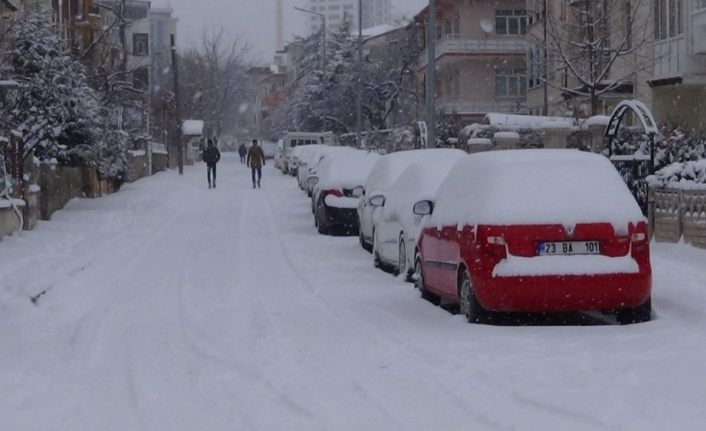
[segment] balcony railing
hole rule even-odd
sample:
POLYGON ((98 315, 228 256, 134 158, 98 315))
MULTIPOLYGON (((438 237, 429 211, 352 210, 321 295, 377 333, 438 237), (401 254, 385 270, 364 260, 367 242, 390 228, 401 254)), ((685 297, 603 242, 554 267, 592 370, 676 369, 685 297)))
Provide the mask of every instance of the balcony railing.
POLYGON ((490 112, 503 113, 526 113, 527 104, 525 98, 517 98, 519 99, 488 101, 459 101, 439 100, 436 105, 439 110, 445 113, 453 113, 469 115, 478 114, 486 114, 490 112))
MULTIPOLYGON (((502 36, 497 36, 484 39, 468 39, 457 37, 447 37, 437 40, 435 52, 437 59, 445 55, 514 55, 512 54, 522 55, 526 54, 527 48, 527 42, 523 36, 514 37, 502 36)), ((420 54, 419 60, 421 67, 427 63, 427 49, 420 54)))

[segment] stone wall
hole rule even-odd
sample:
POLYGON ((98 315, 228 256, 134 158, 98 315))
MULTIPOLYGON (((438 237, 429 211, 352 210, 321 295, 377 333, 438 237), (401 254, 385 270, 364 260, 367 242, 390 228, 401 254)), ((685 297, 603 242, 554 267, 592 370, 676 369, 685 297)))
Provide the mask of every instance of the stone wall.
MULTIPOLYGON (((14 210, 7 200, 0 200, 0 240, 5 236, 10 235, 18 231, 19 227, 19 219, 14 210)), ((24 207, 24 203, 22 201, 15 199, 15 202, 21 211, 24 207)))
POLYGON ((79 167, 70 167, 47 164, 42 164, 39 168, 39 177, 37 182, 41 189, 39 197, 39 217, 43 220, 49 220, 54 212, 63 208, 66 203, 72 199, 78 197, 84 197, 86 188, 87 179, 85 170, 79 167))
POLYGON ((152 155, 152 175, 158 172, 165 171, 168 167, 168 157, 166 152, 160 153, 154 152, 152 155))
POLYGON ((684 190, 675 188, 657 187, 650 187, 650 202, 652 203, 650 211, 650 220, 653 236, 656 241, 677 243, 683 236, 685 242, 700 248, 706 248, 706 190, 684 190))
POLYGON ((144 151, 134 151, 130 155, 131 170, 128 177, 128 182, 133 182, 141 178, 147 176, 147 157, 144 151))

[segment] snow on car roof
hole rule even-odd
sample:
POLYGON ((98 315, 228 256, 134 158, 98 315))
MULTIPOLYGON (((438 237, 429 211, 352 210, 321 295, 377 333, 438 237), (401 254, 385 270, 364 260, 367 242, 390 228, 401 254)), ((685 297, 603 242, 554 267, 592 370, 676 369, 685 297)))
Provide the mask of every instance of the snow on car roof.
POLYGON ((374 166, 365 182, 365 190, 368 195, 372 192, 384 192, 408 166, 416 162, 425 160, 431 157, 438 152, 449 151, 446 149, 422 149, 416 150, 402 151, 388 154, 381 157, 374 166))
POLYGON ((313 144, 315 145, 310 145, 298 147, 296 148, 301 148, 300 160, 304 163, 310 164, 316 162, 319 157, 328 149, 332 147, 324 144, 313 144))
POLYGON ((316 187, 320 189, 339 188, 351 188, 359 186, 363 184, 375 162, 380 158, 379 154, 351 148, 347 147, 331 147, 326 156, 321 162, 318 167, 319 182, 316 187))
POLYGON ((397 215, 401 223, 406 226, 411 226, 416 215, 413 214, 412 209, 415 203, 422 200, 433 200, 441 183, 454 165, 469 156, 461 150, 447 149, 435 152, 424 160, 415 162, 406 168, 386 191, 386 200, 383 212, 387 216, 397 215))
POLYGON ((628 224, 644 220, 641 210, 619 174, 607 158, 600 155, 572 150, 535 149, 500 151, 474 154, 455 165, 440 187, 436 200, 436 207, 427 225, 437 226, 491 224, 496 225, 536 224, 562 224, 567 226, 579 223, 606 222, 612 224, 617 231, 624 232, 628 224))

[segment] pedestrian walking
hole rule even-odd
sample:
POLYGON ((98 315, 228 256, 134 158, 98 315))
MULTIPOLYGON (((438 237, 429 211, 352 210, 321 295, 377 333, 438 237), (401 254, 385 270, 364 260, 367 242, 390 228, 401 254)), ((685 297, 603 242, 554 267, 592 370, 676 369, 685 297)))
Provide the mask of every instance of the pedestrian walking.
POLYGON ((247 166, 251 168, 252 176, 253 188, 260 187, 261 184, 262 168, 265 164, 265 157, 264 152, 258 144, 257 140, 253 138, 252 145, 248 150, 247 155, 247 166))
POLYGON ((238 150, 239 155, 241 164, 245 164, 246 160, 246 156, 248 151, 244 143, 241 143, 241 144, 238 150))
POLYGON ((202 159, 207 165, 207 173, 208 185, 209 189, 212 188, 216 188, 216 166, 221 157, 220 153, 218 149, 214 144, 213 139, 208 139, 207 146, 204 150, 202 154, 202 159))

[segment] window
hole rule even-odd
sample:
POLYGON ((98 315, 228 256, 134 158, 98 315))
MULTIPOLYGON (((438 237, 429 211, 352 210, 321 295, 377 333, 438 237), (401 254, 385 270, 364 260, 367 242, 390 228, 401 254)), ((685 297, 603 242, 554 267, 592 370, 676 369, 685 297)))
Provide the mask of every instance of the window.
POLYGON ((538 87, 542 84, 542 73, 543 51, 541 46, 537 45, 528 51, 528 84, 529 88, 533 88, 538 87))
POLYGON ((520 35, 526 33, 527 25, 527 14, 525 10, 496 10, 495 24, 496 30, 496 34, 503 35, 520 35))
POLYGON ((138 56, 145 56, 149 55, 149 38, 148 34, 144 33, 134 33, 133 36, 133 55, 138 56))
POLYGON ((496 97, 521 97, 526 95, 527 82, 526 69, 522 68, 496 68, 496 97))
POLYGON ((654 14, 655 24, 655 39, 660 40, 680 36, 684 31, 684 0, 655 0, 654 6, 655 6, 654 14))

